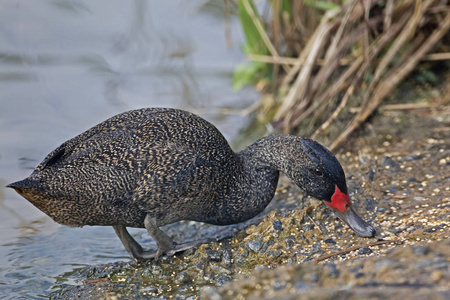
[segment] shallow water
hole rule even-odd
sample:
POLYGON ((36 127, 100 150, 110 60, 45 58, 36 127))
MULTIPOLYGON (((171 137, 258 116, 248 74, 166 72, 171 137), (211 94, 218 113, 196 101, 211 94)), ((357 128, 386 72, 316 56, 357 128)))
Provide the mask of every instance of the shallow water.
MULTIPOLYGON (((64 280, 59 276, 80 266, 125 260, 129 257, 111 228, 93 227, 78 229, 59 226, 12 190, 3 188, 6 184, 27 177, 44 157, 61 143, 109 117, 127 110, 143 107, 164 106, 181 108, 197 112, 213 123, 231 140, 246 123, 246 119, 237 113, 223 114, 221 108, 232 108, 237 112, 253 103, 259 97, 250 89, 234 92, 230 88, 233 68, 244 59, 240 49, 242 34, 236 18, 232 16, 229 21, 233 46, 226 45, 222 1, 79 1, 66 1, 2 1, 0 9, 0 298, 46 298, 51 287, 64 280)), ((142 230, 132 230, 136 234, 149 241, 142 230)))

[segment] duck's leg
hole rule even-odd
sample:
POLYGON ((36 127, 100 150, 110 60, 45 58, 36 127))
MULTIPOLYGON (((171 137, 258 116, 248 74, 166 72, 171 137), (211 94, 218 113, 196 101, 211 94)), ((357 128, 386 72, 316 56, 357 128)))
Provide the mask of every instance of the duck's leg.
POLYGON ((176 252, 174 248, 175 244, 171 238, 160 229, 157 225, 156 219, 148 214, 147 214, 144 220, 144 225, 151 237, 155 240, 158 245, 158 249, 155 256, 156 261, 161 255, 166 254, 171 257, 176 252))
POLYGON ((155 257, 157 252, 155 251, 144 251, 143 249, 128 232, 125 226, 121 225, 117 225, 113 227, 117 235, 123 244, 126 250, 135 261, 141 261, 151 259, 155 257))

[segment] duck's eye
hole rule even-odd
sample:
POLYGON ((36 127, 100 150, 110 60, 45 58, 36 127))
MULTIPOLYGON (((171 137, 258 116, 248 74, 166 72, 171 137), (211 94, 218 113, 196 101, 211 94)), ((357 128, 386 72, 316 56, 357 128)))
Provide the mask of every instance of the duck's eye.
POLYGON ((316 176, 322 177, 323 175, 323 174, 322 170, 319 169, 315 169, 314 172, 316 176))

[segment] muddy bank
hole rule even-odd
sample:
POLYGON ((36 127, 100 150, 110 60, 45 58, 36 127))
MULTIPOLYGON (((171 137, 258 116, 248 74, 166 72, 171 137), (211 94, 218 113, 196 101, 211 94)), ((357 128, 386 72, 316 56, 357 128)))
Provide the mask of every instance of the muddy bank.
POLYGON ((217 227, 191 222, 184 222, 166 227, 167 232, 178 241, 218 235, 226 238, 173 257, 165 257, 157 263, 116 262, 106 265, 83 268, 61 276, 61 283, 53 288, 51 297, 55 299, 68 298, 96 299, 100 298, 181 299, 241 299, 246 298, 293 299, 301 295, 305 299, 369 298, 448 299, 450 295, 448 284, 450 277, 450 244, 449 239, 450 213, 450 137, 448 111, 388 111, 376 116, 371 124, 337 156, 346 170, 350 194, 356 211, 377 229, 377 237, 369 239, 357 237, 348 227, 334 217, 326 206, 314 199, 302 199, 301 191, 282 176, 277 195, 263 215, 244 224, 228 227, 217 227))

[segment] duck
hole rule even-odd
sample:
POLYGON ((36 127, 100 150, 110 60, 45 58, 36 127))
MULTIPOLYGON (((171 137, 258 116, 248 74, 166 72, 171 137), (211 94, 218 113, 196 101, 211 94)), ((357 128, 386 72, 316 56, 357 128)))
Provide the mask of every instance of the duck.
POLYGON ((125 112, 112 117, 60 145, 44 158, 28 178, 7 185, 59 224, 75 227, 89 226, 112 226, 128 253, 135 261, 156 260, 163 255, 171 255, 197 245, 194 241, 177 244, 160 227, 183 220, 197 221, 217 225, 227 225, 240 223, 250 219, 262 212, 274 197, 280 173, 283 173, 307 195, 323 201, 357 234, 363 237, 374 237, 375 229, 356 214, 350 202, 344 170, 334 155, 322 145, 312 139, 286 134, 272 134, 257 140, 241 151, 234 152, 225 138, 214 125, 193 113, 183 110, 171 108, 144 108, 125 112), (128 232, 127 227, 145 228, 159 247, 154 251, 145 250, 128 232))

